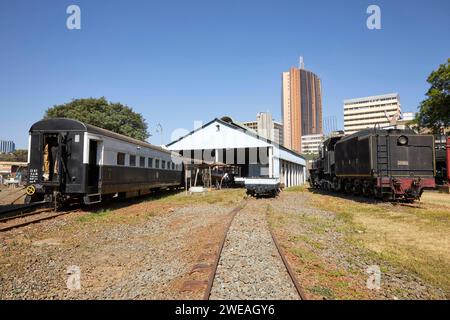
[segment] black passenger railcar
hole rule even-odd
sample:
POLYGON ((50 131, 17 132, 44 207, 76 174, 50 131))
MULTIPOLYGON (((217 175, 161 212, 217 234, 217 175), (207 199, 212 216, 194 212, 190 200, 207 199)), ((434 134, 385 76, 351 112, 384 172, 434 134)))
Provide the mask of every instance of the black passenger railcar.
POLYGON ((424 189, 435 187, 434 139, 432 135, 419 135, 409 129, 400 130, 396 129, 367 129, 345 137, 334 137, 324 142, 324 147, 319 158, 315 160, 311 172, 311 182, 314 187, 330 190, 342 191, 355 194, 372 195, 389 200, 401 199, 412 200, 420 198, 424 189))
POLYGON ((36 123, 30 128, 29 145, 27 202, 32 202, 44 200, 53 201, 58 205, 69 200, 83 202, 87 204, 99 202, 104 198, 116 196, 126 197, 149 193, 151 189, 181 186, 182 176, 182 163, 180 157, 162 148, 78 121, 64 118, 42 120, 36 123))

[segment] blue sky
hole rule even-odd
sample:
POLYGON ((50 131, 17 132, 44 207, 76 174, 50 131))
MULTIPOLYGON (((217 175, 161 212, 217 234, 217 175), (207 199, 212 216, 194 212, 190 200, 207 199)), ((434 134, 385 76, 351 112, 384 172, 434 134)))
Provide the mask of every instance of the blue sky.
POLYGON ((0 0, 0 139, 13 139, 19 147, 26 147, 28 130, 32 123, 40 119, 47 107, 77 98, 105 96, 108 100, 129 105, 146 118, 152 134, 151 142, 160 143, 160 137, 154 133, 155 125, 161 123, 164 130, 164 142, 169 142, 172 130, 179 128, 192 129, 194 120, 207 121, 226 114, 243 121, 254 119, 258 111, 270 111, 280 120, 281 72, 296 64, 300 55, 304 55, 306 68, 315 72, 322 79, 324 116, 335 116, 342 127, 342 103, 344 99, 393 92, 399 92, 404 111, 415 111, 427 89, 426 76, 450 56, 450 4, 449 0, 419 1, 394 0, 388 1, 275 1, 255 0, 159 1, 147 0, 109 1, 91 0, 87 1, 65 0, 15 1, 0 0), (366 26, 367 8, 372 3, 381 7, 382 30, 368 30, 366 26), (67 30, 66 25, 66 9, 71 3, 81 7, 81 30, 67 30))

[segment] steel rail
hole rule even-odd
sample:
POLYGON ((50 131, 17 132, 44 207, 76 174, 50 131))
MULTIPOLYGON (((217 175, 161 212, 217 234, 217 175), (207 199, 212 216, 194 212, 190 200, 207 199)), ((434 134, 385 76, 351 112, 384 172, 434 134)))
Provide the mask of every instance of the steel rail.
MULTIPOLYGON (((280 245, 270 225, 269 220, 268 222, 268 228, 274 243, 280 256, 287 271, 297 292, 302 300, 307 300, 307 298, 303 288, 300 284, 294 272, 286 258, 280 245)), ((268 213, 266 216, 268 217, 268 213)))
POLYGON ((225 229, 223 236, 219 245, 219 249, 216 256, 208 281, 207 287, 203 297, 203 300, 209 300, 211 293, 218 266, 220 261, 221 254, 230 228, 232 223, 238 212, 242 210, 246 205, 247 204, 247 200, 242 200, 239 205, 232 210, 229 214, 231 216, 225 229))
POLYGON ((42 207, 48 204, 47 202, 37 202, 27 205, 25 205, 18 207, 0 211, 0 222, 2 222, 17 218, 23 217, 40 213, 41 212, 27 212, 30 210, 42 207))
MULTIPOLYGON (((48 216, 41 217, 34 219, 10 225, 4 227, 0 227, 0 232, 3 232, 11 230, 17 228, 25 226, 39 222, 55 218, 56 217, 70 213, 77 211, 75 210, 69 210, 71 211, 58 212, 52 215, 48 216)), ((44 212, 40 212, 38 213, 42 213, 44 212)))

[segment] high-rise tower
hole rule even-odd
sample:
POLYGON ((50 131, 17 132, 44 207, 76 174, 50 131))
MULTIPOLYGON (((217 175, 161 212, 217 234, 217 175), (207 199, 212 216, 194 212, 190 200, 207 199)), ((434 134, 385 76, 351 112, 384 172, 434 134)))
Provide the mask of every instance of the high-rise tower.
POLYGON ((304 135, 319 134, 323 134, 322 123, 322 101, 321 82, 317 75, 305 69, 303 59, 301 56, 298 68, 293 67, 287 72, 282 72, 282 112, 284 135, 284 146, 301 153, 301 137, 304 135))

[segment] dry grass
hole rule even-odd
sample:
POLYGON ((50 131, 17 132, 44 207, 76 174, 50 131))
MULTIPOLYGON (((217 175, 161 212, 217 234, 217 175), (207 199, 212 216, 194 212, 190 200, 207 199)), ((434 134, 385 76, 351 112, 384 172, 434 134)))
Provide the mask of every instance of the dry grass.
POLYGON ((245 197, 245 191, 242 189, 224 189, 220 190, 214 190, 201 194, 193 194, 189 195, 184 192, 171 193, 165 192, 152 196, 127 200, 125 203, 114 202, 108 206, 108 205, 99 210, 94 210, 81 215, 76 220, 80 223, 139 223, 158 214, 163 214, 177 207, 185 207, 190 205, 213 204, 223 205, 232 207, 245 197))
POLYGON ((180 205, 199 204, 203 203, 214 204, 236 204, 245 197, 245 189, 223 189, 221 190, 211 190, 204 193, 198 194, 186 194, 185 192, 181 192, 158 199, 156 202, 162 204, 180 205))
POLYGON ((416 274, 423 279, 443 289, 448 296, 450 292, 450 195, 431 192, 425 193, 421 202, 411 205, 393 205, 389 203, 366 203, 351 199, 347 199, 332 195, 311 194, 311 200, 314 206, 320 209, 336 213, 339 218, 351 226, 359 231, 346 234, 346 240, 369 249, 380 257, 403 269, 416 274))

